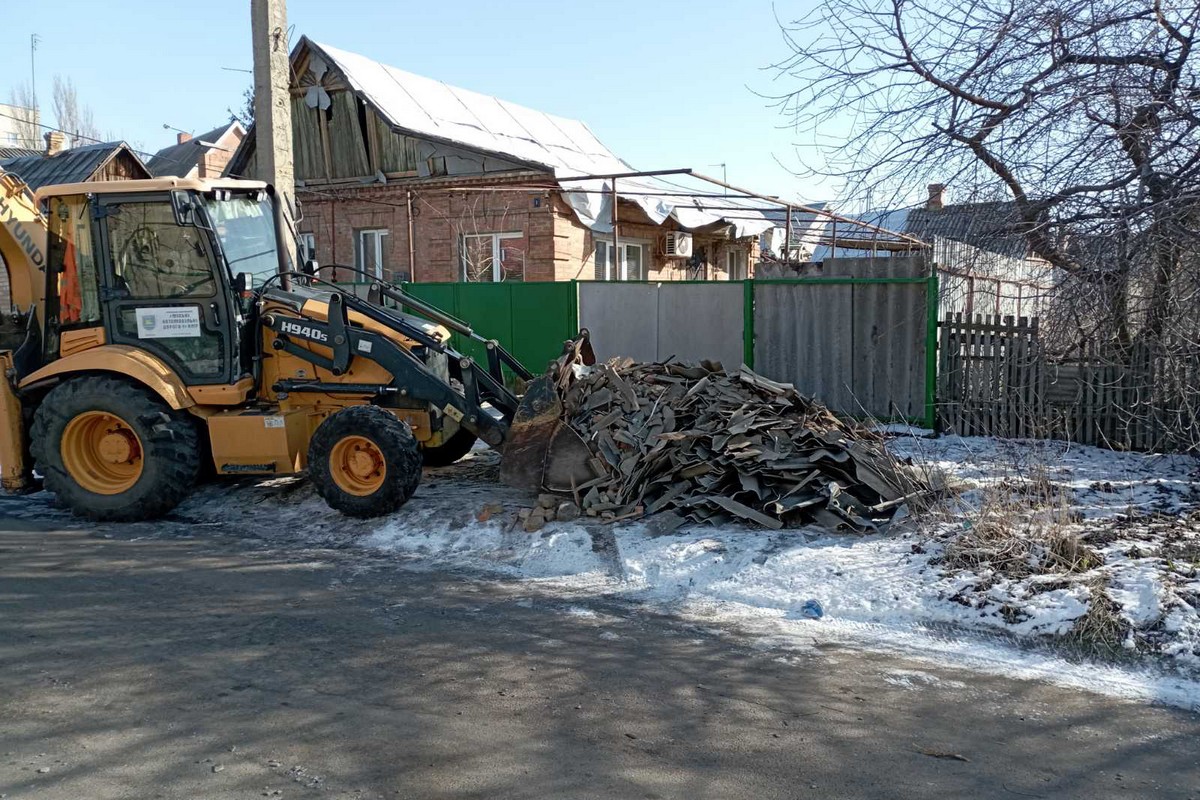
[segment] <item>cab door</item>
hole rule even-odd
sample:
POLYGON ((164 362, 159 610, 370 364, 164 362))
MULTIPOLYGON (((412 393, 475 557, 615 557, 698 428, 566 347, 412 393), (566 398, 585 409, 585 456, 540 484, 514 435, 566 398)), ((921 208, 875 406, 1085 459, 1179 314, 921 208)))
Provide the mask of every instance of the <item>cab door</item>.
POLYGON ((217 261, 209 231, 195 225, 178 225, 169 195, 115 195, 98 197, 95 214, 105 269, 102 299, 109 342, 139 347, 163 360, 189 385, 230 383, 240 371, 232 313, 231 289, 217 261))

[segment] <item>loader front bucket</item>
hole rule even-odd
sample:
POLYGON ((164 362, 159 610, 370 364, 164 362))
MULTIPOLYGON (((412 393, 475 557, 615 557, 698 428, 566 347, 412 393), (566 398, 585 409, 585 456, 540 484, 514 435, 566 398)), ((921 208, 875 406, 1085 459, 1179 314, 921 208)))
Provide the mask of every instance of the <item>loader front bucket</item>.
POLYGON ((586 444, 573 429, 564 423, 560 389, 566 372, 578 365, 591 365, 596 361, 585 329, 580 336, 567 342, 561 355, 545 374, 530 382, 515 413, 502 454, 500 478, 506 485, 538 491, 567 492, 594 477, 588 462, 592 455, 586 444))

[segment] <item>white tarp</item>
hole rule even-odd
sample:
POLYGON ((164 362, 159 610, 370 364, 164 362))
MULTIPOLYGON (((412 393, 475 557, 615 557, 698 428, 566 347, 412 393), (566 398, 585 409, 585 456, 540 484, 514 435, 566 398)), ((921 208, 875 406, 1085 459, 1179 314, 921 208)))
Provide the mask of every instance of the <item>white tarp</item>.
MULTIPOLYGON (((564 195, 581 222, 597 232, 611 232, 610 181, 594 179, 578 180, 574 176, 631 172, 636 170, 610 151, 583 122, 551 115, 381 64, 365 57, 303 38, 299 46, 309 45, 315 54, 325 58, 343 74, 350 86, 377 109, 387 122, 404 131, 496 154, 552 170, 565 190, 564 195)), ((617 180, 617 195, 636 204, 658 225, 671 216, 683 227, 691 229, 723 221, 733 225, 737 237, 756 235, 774 226, 763 212, 769 204, 731 197, 697 198, 663 193, 695 191, 652 176, 617 180)))

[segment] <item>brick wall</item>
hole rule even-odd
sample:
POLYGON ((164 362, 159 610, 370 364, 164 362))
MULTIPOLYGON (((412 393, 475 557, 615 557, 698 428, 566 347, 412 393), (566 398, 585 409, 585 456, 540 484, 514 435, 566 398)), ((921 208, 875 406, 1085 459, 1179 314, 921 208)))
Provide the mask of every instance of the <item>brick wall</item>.
MULTIPOLYGON (((334 186, 311 191, 297 189, 303 204, 303 218, 298 227, 300 231, 315 234, 317 259, 320 264, 354 266, 357 233, 367 229, 386 230, 384 260, 389 279, 439 282, 462 280, 461 248, 464 235, 499 234, 521 234, 520 238, 503 240, 503 245, 512 259, 523 255, 525 281, 549 281, 555 279, 555 228, 552 199, 537 191, 448 191, 428 182, 418 185, 393 185, 346 188, 334 186), (407 195, 411 187, 412 195, 415 269, 409 262, 407 195)), ((363 280, 347 270, 339 270, 337 280, 363 280)), ((495 185, 497 179, 489 177, 488 184, 495 185)), ((457 180, 454 185, 463 186, 467 181, 457 180)))
POLYGON ((589 231, 579 222, 571 208, 560 196, 556 195, 553 200, 552 216, 554 239, 554 280, 591 279, 593 273, 593 247, 589 231))
MULTIPOLYGON (((592 280, 595 275, 595 238, 557 193, 519 188, 531 178, 527 175, 511 177, 505 190, 493 190, 503 180, 489 175, 486 188, 472 191, 468 179, 451 179, 457 190, 444 190, 437 182, 360 186, 330 185, 297 189, 304 208, 298 231, 316 235, 316 260, 323 265, 354 266, 357 233, 364 230, 387 230, 383 251, 387 279, 446 282, 462 280, 462 237, 483 234, 521 234, 520 238, 502 241, 509 254, 523 253, 525 281, 592 280), (412 190, 415 268, 409 264, 407 193, 412 190)), ((630 219, 621 223, 621 240, 642 243, 649 280, 681 280, 691 276, 684 260, 663 256, 665 234, 671 225, 659 226, 642 217, 636 206, 622 204, 621 213, 630 219)), ((704 247, 711 265, 706 274, 711 279, 727 279, 725 252, 730 246, 745 250, 749 265, 757 259, 757 243, 747 239, 732 243, 720 235, 699 233, 694 236, 696 248, 704 247)), ((366 280, 344 268, 335 274, 338 281, 366 280)))
POLYGON ((201 160, 197 166, 197 177, 204 178, 214 178, 221 177, 225 169, 244 137, 237 129, 233 128, 225 134, 217 144, 217 148, 206 148, 201 160))

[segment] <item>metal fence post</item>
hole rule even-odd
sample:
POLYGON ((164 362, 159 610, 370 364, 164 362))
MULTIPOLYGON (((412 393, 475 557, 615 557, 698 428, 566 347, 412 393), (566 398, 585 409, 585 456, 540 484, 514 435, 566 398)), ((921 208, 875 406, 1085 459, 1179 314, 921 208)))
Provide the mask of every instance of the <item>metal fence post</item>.
POLYGON ((570 293, 571 303, 569 309, 569 317, 568 326, 571 332, 572 337, 578 334, 580 327, 579 288, 577 279, 570 279, 570 293))
POLYGON ((742 280, 743 286, 743 359, 745 364, 752 369, 754 368, 755 333, 754 326, 754 282, 749 279, 742 280))
POLYGON ((933 431, 937 429, 936 392, 937 388, 937 363, 939 292, 939 278, 935 268, 928 279, 927 290, 926 380, 925 426, 933 431))

